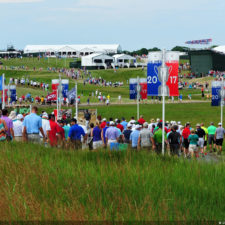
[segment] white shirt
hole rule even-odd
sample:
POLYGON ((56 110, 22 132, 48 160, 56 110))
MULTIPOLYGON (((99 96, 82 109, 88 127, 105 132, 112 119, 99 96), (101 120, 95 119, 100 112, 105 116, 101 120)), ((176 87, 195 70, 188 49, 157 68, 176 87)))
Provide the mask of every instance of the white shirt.
MULTIPOLYGON (((50 131, 51 130, 50 125, 50 124, 49 120, 45 119, 42 119, 42 128, 45 135, 46 137, 47 135, 47 131, 50 131)), ((40 137, 43 137, 41 133, 39 133, 40 137)))
POLYGON ((15 137, 22 137, 23 130, 24 126, 23 127, 23 122, 19 120, 17 120, 13 122, 13 126, 14 134, 15 137))

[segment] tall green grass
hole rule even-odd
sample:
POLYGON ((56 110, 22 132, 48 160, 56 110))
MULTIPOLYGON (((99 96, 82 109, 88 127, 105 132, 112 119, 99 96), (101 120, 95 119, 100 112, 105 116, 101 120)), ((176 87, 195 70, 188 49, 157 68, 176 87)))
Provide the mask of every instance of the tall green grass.
POLYGON ((60 220, 125 221, 164 221, 224 220, 225 204, 224 205, 225 194, 224 184, 225 184, 224 162, 213 164, 166 157, 159 157, 147 152, 120 152, 100 151, 96 152, 76 151, 69 151, 44 148, 40 145, 24 144, 10 144, 0 143, 0 179, 1 207, 0 220, 60 220))

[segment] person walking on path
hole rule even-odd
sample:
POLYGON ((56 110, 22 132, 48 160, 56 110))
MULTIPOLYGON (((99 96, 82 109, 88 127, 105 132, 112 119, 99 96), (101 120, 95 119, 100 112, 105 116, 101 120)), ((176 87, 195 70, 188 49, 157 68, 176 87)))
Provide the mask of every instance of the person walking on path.
POLYGON ((200 124, 197 124, 196 127, 197 128, 196 133, 198 136, 199 137, 198 144, 201 154, 204 154, 204 149, 205 135, 206 135, 204 130, 201 128, 200 124))
POLYGON ((14 137, 13 125, 13 121, 8 117, 8 111, 7 109, 3 109, 2 111, 2 115, 1 119, 4 120, 7 127, 8 128, 6 132, 6 137, 7 141, 11 141, 14 137))
POLYGON ((212 151, 214 150, 215 153, 216 149, 216 144, 215 139, 216 129, 217 129, 213 122, 210 123, 212 124, 208 127, 207 131, 208 129, 208 141, 210 149, 210 153, 214 152, 212 151), (212 148, 213 146, 213 149, 212 148))
POLYGON ((218 155, 221 155, 222 151, 223 142, 224 138, 225 132, 224 128, 222 127, 222 123, 220 123, 219 122, 218 127, 216 130, 215 136, 217 151, 218 155))
POLYGON ((101 135, 102 131, 100 127, 100 124, 97 122, 95 127, 94 128, 91 132, 91 137, 93 137, 93 149, 95 150, 101 148, 103 146, 102 137, 101 135))
POLYGON ((24 118, 22 114, 18 114, 20 115, 17 115, 16 119, 13 123, 14 139, 15 141, 22 142, 23 136, 23 120, 24 118))
POLYGON ((138 147, 142 149, 146 149, 150 151, 152 146, 153 140, 153 136, 154 136, 152 132, 148 129, 148 124, 146 121, 143 125, 143 129, 140 132, 138 142, 138 147))
POLYGON ((192 158, 194 158, 194 156, 198 157, 198 151, 197 146, 199 138, 197 134, 195 134, 194 128, 193 130, 192 128, 191 133, 188 138, 189 144, 190 142, 189 147, 189 151, 191 155, 192 158))
POLYGON ((118 130, 115 126, 115 124, 112 120, 110 123, 110 127, 106 130, 105 136, 106 140, 106 145, 110 147, 110 144, 113 143, 117 143, 119 140, 120 134, 118 130))
POLYGON ((188 139, 191 133, 190 130, 190 125, 191 124, 187 123, 185 128, 184 129, 182 133, 184 148, 184 157, 186 157, 188 155, 189 151, 189 141, 188 139))
POLYGON ((8 129, 5 121, 1 119, 0 120, 0 141, 5 141, 6 139, 6 133, 8 129))
POLYGON ((40 137, 39 133, 40 131, 42 135, 44 140, 45 140, 45 135, 43 131, 42 125, 42 121, 41 117, 37 115, 38 109, 36 106, 34 106, 30 115, 26 116, 23 122, 24 129, 23 130, 23 137, 24 141, 33 142, 31 143, 36 143, 40 144, 40 137))
POLYGON ((170 151, 172 155, 176 155, 179 156, 179 152, 182 141, 182 137, 178 131, 177 133, 178 129, 178 126, 176 125, 171 128, 171 131, 168 137, 168 141, 170 146, 170 151))

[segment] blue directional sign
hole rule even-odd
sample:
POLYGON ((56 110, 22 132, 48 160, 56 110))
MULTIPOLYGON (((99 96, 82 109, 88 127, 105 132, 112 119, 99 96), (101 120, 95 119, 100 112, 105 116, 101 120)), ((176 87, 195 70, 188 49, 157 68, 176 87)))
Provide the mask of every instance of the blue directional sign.
POLYGON ((159 88, 161 85, 161 83, 159 79, 159 68, 162 64, 161 60, 156 62, 149 62, 147 68, 147 90, 148 96, 159 96, 159 88))
POLYGON ((220 106, 221 104, 221 87, 222 83, 217 81, 218 82, 212 82, 212 106, 220 106))
POLYGON ((130 99, 133 100, 137 99, 137 79, 130 79, 130 99))

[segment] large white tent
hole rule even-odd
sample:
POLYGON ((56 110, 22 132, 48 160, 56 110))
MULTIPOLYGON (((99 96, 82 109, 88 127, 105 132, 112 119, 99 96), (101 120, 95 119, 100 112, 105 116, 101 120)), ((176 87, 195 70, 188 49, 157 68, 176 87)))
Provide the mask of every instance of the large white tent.
POLYGON ((115 66, 123 67, 127 67, 129 68, 130 66, 135 64, 136 62, 136 58, 126 54, 117 54, 113 56, 114 60, 114 64, 112 65, 115 69, 115 66))
POLYGON ((218 52, 224 54, 225 54, 225 44, 224 46, 220 46, 213 48, 213 51, 218 52))
POLYGON ((82 59, 82 66, 85 67, 96 67, 96 68, 100 67, 104 67, 106 69, 111 66, 111 65, 114 61, 114 58, 110 56, 103 53, 94 53, 92 54, 87 56, 83 56, 82 59))
POLYGON ((55 56, 56 54, 62 56, 67 57, 78 57, 92 54, 93 53, 115 54, 119 53, 123 50, 119 44, 105 45, 92 45, 86 44, 88 45, 27 45, 24 49, 24 53, 27 54, 31 54, 48 53, 48 55, 55 56))

